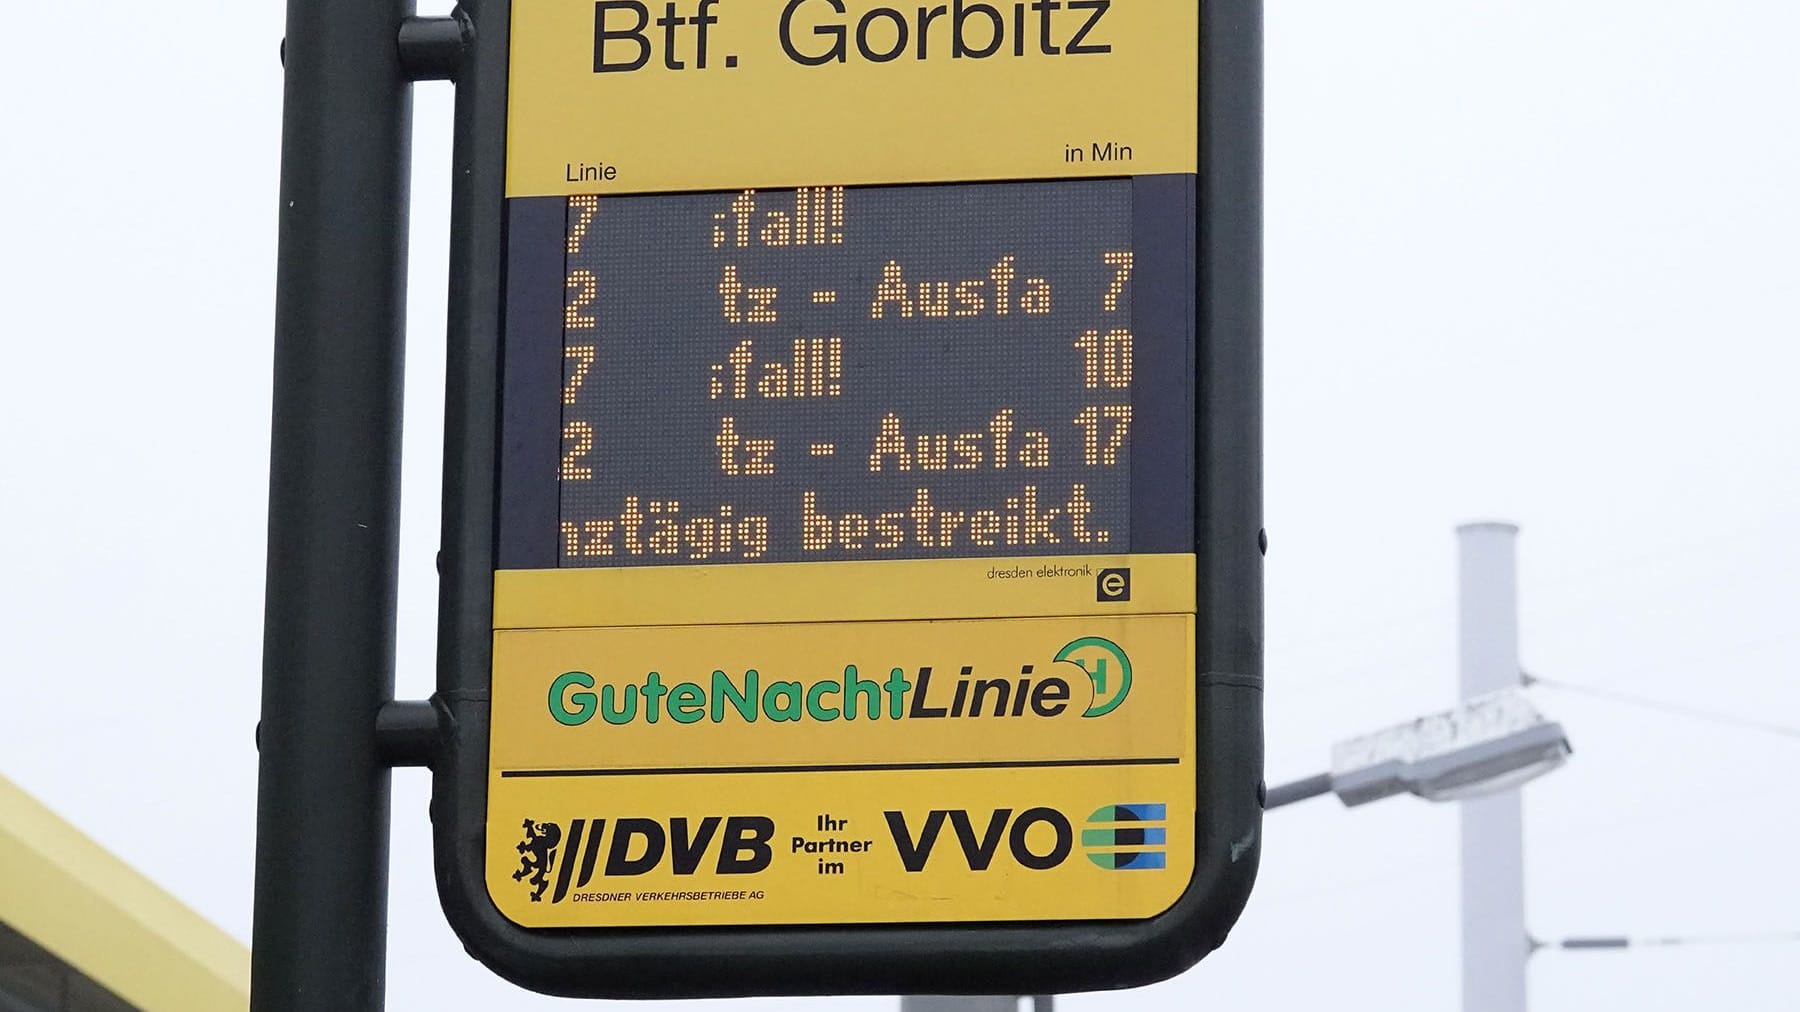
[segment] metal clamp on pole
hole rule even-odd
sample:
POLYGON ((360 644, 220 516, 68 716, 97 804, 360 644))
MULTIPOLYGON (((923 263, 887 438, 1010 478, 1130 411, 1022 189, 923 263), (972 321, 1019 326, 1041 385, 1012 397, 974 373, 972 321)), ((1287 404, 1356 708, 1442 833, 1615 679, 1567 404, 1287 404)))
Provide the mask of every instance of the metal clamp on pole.
POLYGON ((472 40, 473 25, 466 17, 456 16, 429 17, 413 16, 402 20, 397 35, 399 59, 403 71, 411 81, 454 80, 472 40))
POLYGON ((389 701, 381 706, 376 718, 377 749, 383 761, 390 767, 430 767, 436 757, 442 740, 439 709, 430 701, 389 701))

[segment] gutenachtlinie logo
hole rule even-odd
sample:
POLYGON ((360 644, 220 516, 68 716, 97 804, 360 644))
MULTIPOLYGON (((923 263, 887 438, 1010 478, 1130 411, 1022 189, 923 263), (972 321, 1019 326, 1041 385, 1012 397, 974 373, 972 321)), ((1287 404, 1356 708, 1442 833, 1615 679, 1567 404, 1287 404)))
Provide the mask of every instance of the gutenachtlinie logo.
POLYGON ((582 726, 597 718, 609 725, 670 722, 674 724, 884 720, 1057 718, 1067 713, 1095 719, 1117 710, 1129 695, 1133 678, 1132 660, 1118 644, 1101 636, 1082 636, 1060 647, 1048 665, 1021 664, 1015 673, 991 673, 966 664, 955 668, 890 666, 885 677, 869 676, 856 664, 843 664, 842 674, 809 680, 770 678, 754 667, 736 673, 716 667, 707 678, 672 682, 654 669, 635 682, 603 684, 587 671, 567 671, 550 681, 547 704, 551 716, 563 726, 582 726))

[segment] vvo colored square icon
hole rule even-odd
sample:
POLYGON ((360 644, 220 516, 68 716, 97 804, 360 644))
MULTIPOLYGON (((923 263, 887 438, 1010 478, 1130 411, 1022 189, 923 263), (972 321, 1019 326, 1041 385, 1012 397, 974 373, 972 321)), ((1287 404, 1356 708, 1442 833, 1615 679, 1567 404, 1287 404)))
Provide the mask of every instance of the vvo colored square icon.
POLYGON ((1166 867, 1166 806, 1162 804, 1116 804, 1102 807, 1093 813, 1082 832, 1082 845, 1090 861, 1099 867, 1111 870, 1160 870, 1166 867))

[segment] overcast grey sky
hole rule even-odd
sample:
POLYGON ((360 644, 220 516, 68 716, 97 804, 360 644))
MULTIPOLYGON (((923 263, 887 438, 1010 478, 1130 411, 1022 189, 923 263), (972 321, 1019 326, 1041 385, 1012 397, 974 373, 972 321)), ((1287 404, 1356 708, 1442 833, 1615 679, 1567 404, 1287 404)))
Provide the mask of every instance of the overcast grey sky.
MULTIPOLYGON (((1271 782, 1317 772, 1332 741, 1447 704, 1454 696, 1454 524, 1475 517, 1521 522, 1522 657, 1533 673, 1800 725, 1800 349, 1800 6, 1781 0, 1519 2, 1271 0, 1268 19, 1267 275, 1268 769, 1271 782)), ((280 1, 94 2, 12 4, 0 73, 0 335, 0 770, 238 937, 249 939, 280 97, 280 1)), ((1800 929, 1800 742, 1540 689, 1536 700, 1570 730, 1577 752, 1567 769, 1526 788, 1528 919, 1536 934, 1706 934, 1800 929)), ((1453 1008, 1457 1000, 1456 811, 1401 798, 1350 813, 1327 798, 1270 815, 1259 890, 1230 943, 1189 974, 1141 993, 1069 999, 1072 1009, 1331 1008, 1344 1011, 1453 1008)), ((448 88, 430 86, 419 97, 399 691, 421 697, 431 689, 448 159, 448 88)), ((1535 958, 1529 984, 1536 1010, 1794 1009, 1800 1001, 1799 945, 1743 944, 1535 958)), ((443 923, 431 882, 424 773, 396 776, 389 1006, 398 1010, 564 1007, 511 989, 468 958, 443 923)), ((894 1008, 892 999, 761 1002, 762 1008, 894 1008)))

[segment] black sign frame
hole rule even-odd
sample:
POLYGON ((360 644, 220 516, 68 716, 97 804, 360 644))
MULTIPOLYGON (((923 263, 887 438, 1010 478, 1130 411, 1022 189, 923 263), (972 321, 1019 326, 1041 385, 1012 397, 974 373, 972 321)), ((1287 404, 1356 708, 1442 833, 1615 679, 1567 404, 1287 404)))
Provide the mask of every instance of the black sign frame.
POLYGON ((1197 187, 1195 551, 1198 557, 1196 870, 1182 898, 1167 912, 1144 921, 718 928, 524 929, 503 918, 488 897, 484 866, 494 577, 505 305, 506 133, 510 0, 466 0, 457 13, 469 45, 457 76, 437 690, 433 698, 445 736, 434 758, 432 800, 436 874, 445 914, 468 950, 502 977, 536 991, 573 997, 656 998, 818 994, 951 993, 1046 993, 1138 986, 1178 974, 1223 942, 1249 895, 1260 851, 1262 806, 1261 237, 1261 0, 1201 1, 1200 140, 1197 187))

